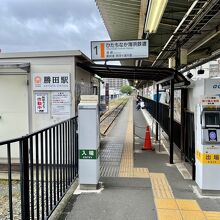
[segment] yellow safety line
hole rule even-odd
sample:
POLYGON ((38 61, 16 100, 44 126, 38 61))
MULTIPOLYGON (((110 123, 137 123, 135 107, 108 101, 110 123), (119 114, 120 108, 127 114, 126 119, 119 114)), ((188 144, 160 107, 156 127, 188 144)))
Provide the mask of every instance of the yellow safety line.
POLYGON ((150 178, 152 186, 153 194, 154 194, 154 198, 174 198, 174 196, 172 192, 171 188, 164 173, 150 173, 150 178))
POLYGON ((133 101, 130 101, 130 106, 128 120, 128 125, 127 129, 126 134, 123 151, 122 157, 120 165, 119 173, 119 177, 144 178, 149 178, 149 172, 147 168, 134 168, 133 157, 133 101))
POLYGON ((166 220, 170 219, 175 220, 220 220, 220 212, 215 212, 203 211, 200 207, 196 200, 190 200, 175 199, 172 190, 166 177, 164 173, 150 173, 150 179, 151 181, 154 198, 154 200, 157 212, 158 220, 166 220))

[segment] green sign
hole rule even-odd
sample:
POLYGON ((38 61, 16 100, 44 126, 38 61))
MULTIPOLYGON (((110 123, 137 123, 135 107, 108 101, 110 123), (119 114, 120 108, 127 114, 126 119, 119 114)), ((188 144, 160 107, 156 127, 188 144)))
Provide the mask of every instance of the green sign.
POLYGON ((97 159, 99 155, 98 154, 98 150, 88 150, 82 149, 84 150, 79 150, 80 155, 80 159, 97 159))

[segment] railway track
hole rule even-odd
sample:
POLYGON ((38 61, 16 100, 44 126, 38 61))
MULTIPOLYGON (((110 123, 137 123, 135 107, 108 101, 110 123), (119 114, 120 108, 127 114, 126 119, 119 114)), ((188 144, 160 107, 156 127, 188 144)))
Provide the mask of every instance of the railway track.
POLYGON ((113 109, 105 114, 100 118, 100 131, 102 135, 106 135, 107 132, 113 123, 116 119, 127 103, 128 101, 128 99, 127 99, 125 100, 124 100, 118 105, 113 109))

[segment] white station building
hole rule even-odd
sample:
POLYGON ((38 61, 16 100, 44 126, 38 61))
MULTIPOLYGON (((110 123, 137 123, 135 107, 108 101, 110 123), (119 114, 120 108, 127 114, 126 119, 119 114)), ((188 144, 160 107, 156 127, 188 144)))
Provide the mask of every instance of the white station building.
MULTIPOLYGON (((1 102, 0 109, 0 141, 23 136, 69 118, 75 116, 77 111, 77 106, 80 101, 80 95, 88 95, 97 93, 99 90, 99 83, 97 78, 93 75, 77 66, 77 63, 88 62, 92 62, 81 52, 77 50, 73 51, 62 51, 38 52, 0 53, 0 98, 1 102)), ((4 154, 0 151, 1 158, 4 154)))

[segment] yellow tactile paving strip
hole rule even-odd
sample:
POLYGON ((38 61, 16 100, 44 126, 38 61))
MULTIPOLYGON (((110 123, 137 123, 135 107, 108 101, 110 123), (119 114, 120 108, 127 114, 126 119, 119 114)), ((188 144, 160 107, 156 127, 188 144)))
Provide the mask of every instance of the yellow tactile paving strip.
POLYGON ((158 220, 170 220, 168 219, 177 220, 220 220, 220 212, 213 212, 203 211, 200 207, 196 200, 189 200, 175 199, 168 181, 164 173, 150 173, 150 179, 151 181, 153 194, 156 207, 157 210, 158 220))
POLYGON ((125 177, 144 178, 149 178, 149 172, 147 168, 134 168, 133 159, 133 108, 132 106, 133 102, 130 102, 130 105, 128 125, 126 135, 125 140, 122 157, 120 165, 119 173, 119 177, 125 177))
POLYGON ((166 174, 160 173, 150 173, 150 178, 153 192, 154 196, 154 198, 165 198, 163 199, 170 198, 174 198, 174 196, 173 194, 170 186, 165 175, 166 174))
POLYGON ((184 200, 176 199, 176 203, 177 203, 179 209, 182 210, 198 211, 201 211, 201 209, 196 200, 184 200))
MULTIPOLYGON (((171 198, 159 198, 155 197, 154 199, 157 211, 158 219, 159 220, 170 220, 168 219, 177 220, 220 220, 220 212, 217 212, 203 211, 200 207, 196 200, 186 200, 171 198)), ((150 173, 150 177, 151 179, 151 175, 150 173)), ((153 186, 151 187, 154 188, 153 186)))
POLYGON ((155 198, 155 204, 157 209, 158 219, 161 220, 175 219, 180 220, 206 220, 208 219, 205 214, 201 209, 196 200, 191 200, 171 199, 159 199, 155 198))
POLYGON ((214 212, 208 211, 204 211, 205 217, 206 215, 207 220, 220 220, 220 212, 214 212))
POLYGON ((178 210, 166 210, 168 209, 160 210, 162 209, 157 209, 157 213, 158 217, 159 220, 182 220, 181 214, 180 213, 178 210))

